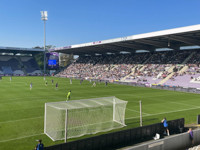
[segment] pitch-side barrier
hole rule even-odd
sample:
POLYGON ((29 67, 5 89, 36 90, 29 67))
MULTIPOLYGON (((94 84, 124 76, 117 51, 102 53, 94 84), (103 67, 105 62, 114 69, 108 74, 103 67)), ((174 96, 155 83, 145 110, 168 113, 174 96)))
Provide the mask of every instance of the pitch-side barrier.
MULTIPOLYGON (((74 141, 56 145, 45 147, 45 150, 100 150, 105 149, 103 150, 109 149, 113 149, 125 147, 127 146, 136 144, 150 140, 152 140, 156 133, 158 133, 162 136, 164 130, 163 127, 162 123, 156 123, 158 124, 154 124, 146 126, 128 129, 110 133, 108 133, 92 137, 74 141)), ((179 119, 168 121, 169 126, 170 134, 176 134, 182 132, 183 132, 184 126, 184 118, 180 118, 182 119, 179 119)))

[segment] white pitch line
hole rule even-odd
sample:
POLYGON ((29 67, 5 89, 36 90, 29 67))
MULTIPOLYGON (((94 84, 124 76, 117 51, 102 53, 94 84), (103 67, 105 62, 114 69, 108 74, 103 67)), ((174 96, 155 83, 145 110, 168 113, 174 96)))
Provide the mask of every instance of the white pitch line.
POLYGON ((200 107, 192 105, 182 103, 176 102, 171 102, 169 103, 173 103, 181 105, 189 106, 192 107, 190 106, 198 108, 200 107))
POLYGON ((39 117, 25 118, 24 119, 12 120, 8 121, 0 122, 0 124, 4 123, 8 123, 21 121, 34 119, 43 118, 43 116, 39 116, 39 117))
MULTIPOLYGON (((127 108, 126 107, 127 110, 135 112, 140 113, 140 111, 135 110, 127 108)), ((151 114, 143 112, 142 113, 147 115, 151 115, 151 114)))
MULTIPOLYGON (((197 106, 186 104, 180 102, 186 102, 184 101, 174 102, 170 101, 166 103, 173 103, 177 104, 182 105, 193 107, 197 107, 197 106)), ((159 100, 154 100, 157 101, 166 101, 161 99, 159 100)))
POLYGON ((38 133, 40 134, 35 134, 27 136, 17 137, 19 138, 14 138, 6 140, 4 140, 0 141, 0 143, 7 142, 15 140, 17 140, 30 137, 41 135, 45 134, 43 133, 38 133))
MULTIPOLYGON (((23 99, 21 98, 9 98, 7 99, 6 97, 6 101, 9 100, 14 100, 23 99)), ((41 97, 36 97, 32 96, 34 97, 24 97, 27 98, 39 98, 41 97)))
MULTIPOLYGON (((157 97, 170 96, 172 94, 156 94, 156 93, 152 96, 145 96, 145 98, 150 98, 157 97)), ((139 96, 135 96, 131 94, 128 94, 128 95, 129 95, 133 96, 138 99, 142 99, 144 96, 145 95, 139 96)), ((175 95, 182 95, 184 93, 178 93, 175 95)), ((122 94, 126 96, 127 94, 122 94)), ((123 95, 121 94, 119 94, 121 95, 123 95)), ((130 102, 131 102, 131 101, 130 100, 130 102)))
MULTIPOLYGON (((171 111, 159 113, 152 114, 142 116, 144 117, 153 116, 163 114, 165 114, 177 112, 185 111, 197 109, 200 109, 200 107, 194 107, 196 108, 184 109, 175 111, 171 111)), ((127 119, 139 118, 139 116, 135 117, 125 118, 125 119, 129 120, 127 119)))

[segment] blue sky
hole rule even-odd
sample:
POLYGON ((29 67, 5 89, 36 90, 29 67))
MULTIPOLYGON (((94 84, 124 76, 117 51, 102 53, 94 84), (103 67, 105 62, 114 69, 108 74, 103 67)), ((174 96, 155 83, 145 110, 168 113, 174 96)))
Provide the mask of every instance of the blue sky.
POLYGON ((200 24, 200 0, 103 0, 99 1, 95 0, 0 0, 0 46, 21 47, 25 47, 30 48, 36 46, 43 46, 43 22, 41 21, 40 12, 42 10, 48 10, 47 33, 47 45, 54 45, 58 47, 95 41, 103 40, 120 37, 143 33, 191 25, 200 24))

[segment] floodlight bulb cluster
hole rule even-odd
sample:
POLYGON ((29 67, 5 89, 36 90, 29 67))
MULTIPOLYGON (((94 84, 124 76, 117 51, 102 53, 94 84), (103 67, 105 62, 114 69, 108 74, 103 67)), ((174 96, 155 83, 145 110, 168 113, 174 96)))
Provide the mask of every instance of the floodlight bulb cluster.
POLYGON ((47 11, 41 11, 41 19, 45 21, 48 20, 48 16, 47 11))

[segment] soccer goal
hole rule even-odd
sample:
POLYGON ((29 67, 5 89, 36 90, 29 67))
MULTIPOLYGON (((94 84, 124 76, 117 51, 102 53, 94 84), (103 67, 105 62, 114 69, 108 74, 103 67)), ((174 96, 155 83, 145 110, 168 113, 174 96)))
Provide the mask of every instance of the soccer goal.
POLYGON ((44 129, 44 133, 48 136, 54 141, 59 140, 65 140, 72 138, 79 137, 88 134, 94 134, 99 132, 113 130, 111 129, 121 128, 125 126, 125 112, 127 101, 121 100, 115 97, 105 97, 101 98, 87 99, 68 101, 69 102, 57 102, 45 103, 45 110, 44 129))

